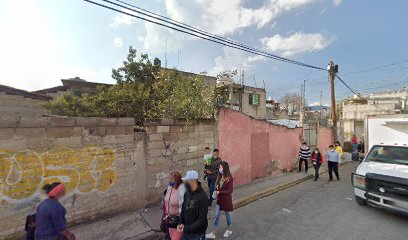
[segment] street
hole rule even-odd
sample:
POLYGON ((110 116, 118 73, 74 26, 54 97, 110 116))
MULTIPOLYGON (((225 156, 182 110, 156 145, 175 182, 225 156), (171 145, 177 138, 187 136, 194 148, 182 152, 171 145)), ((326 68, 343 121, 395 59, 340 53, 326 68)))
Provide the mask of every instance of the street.
MULTIPOLYGON (((233 228, 233 234, 231 239, 271 239, 278 240, 282 239, 301 240, 329 239, 338 240, 348 239, 352 240, 377 239, 387 239, 398 240, 407 239, 408 233, 408 219, 401 216, 371 207, 358 206, 354 199, 353 190, 350 183, 350 175, 357 166, 356 162, 345 166, 340 169, 341 181, 328 182, 328 176, 325 172, 317 182, 310 180, 270 196, 238 209, 232 214, 233 228)), ((217 233, 217 239, 221 239, 225 226, 225 217, 221 216, 221 226, 217 233)), ((211 222, 209 229, 212 229, 211 222)))

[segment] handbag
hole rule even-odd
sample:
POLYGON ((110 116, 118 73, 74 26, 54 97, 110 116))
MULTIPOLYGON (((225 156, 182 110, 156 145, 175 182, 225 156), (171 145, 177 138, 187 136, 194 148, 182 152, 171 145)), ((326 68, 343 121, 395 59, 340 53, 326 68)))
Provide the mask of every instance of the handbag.
MULTIPOLYGON (((176 215, 172 214, 167 214, 167 216, 165 220, 166 222, 167 220, 167 227, 170 228, 177 228, 177 227, 179 223, 180 217, 176 215)), ((171 189, 171 190, 167 207, 167 211, 169 209, 170 199, 171 201, 171 196, 173 189, 171 189)))

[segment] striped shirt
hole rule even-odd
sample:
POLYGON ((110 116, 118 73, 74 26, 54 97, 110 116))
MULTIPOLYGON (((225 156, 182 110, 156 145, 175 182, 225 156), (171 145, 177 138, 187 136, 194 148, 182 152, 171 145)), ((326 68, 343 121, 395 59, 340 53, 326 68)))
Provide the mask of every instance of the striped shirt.
POLYGON ((311 152, 309 147, 307 146, 302 146, 299 151, 299 157, 303 159, 309 159, 311 155, 311 152))

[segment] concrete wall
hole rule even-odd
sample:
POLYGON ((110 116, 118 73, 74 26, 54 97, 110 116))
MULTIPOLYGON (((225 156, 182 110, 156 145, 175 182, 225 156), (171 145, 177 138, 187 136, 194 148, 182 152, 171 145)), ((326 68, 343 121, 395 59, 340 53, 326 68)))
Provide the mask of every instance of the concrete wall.
POLYGON ((147 120, 146 124, 147 138, 146 154, 147 162, 147 203, 156 203, 161 199, 163 192, 167 185, 169 174, 174 171, 178 171, 183 174, 188 170, 197 170, 201 179, 204 168, 203 156, 205 147, 215 148, 215 136, 216 134, 213 120, 204 120, 194 124, 186 125, 184 121, 166 120, 159 120, 147 120))
POLYGON ((0 92, 0 116, 41 116, 47 111, 40 105, 46 101, 42 100, 29 98, 22 97, 24 96, 6 94, 5 92, 0 92))
POLYGON ((68 197, 63 203, 67 210, 69 224, 78 224, 105 217, 121 212, 144 207, 146 203, 145 196, 146 177, 145 154, 145 134, 134 134, 134 119, 78 118, 12 117, 0 117, 0 238, 14 234, 22 231, 26 215, 35 211, 36 206, 44 197, 40 188, 46 183, 57 181, 65 183, 68 191, 68 197))
POLYGON ((253 119, 241 113, 226 109, 222 109, 219 114, 218 137, 218 141, 222 159, 229 162, 236 180, 237 184, 245 184, 257 178, 267 176, 271 174, 274 175, 291 170, 295 165, 302 135, 302 128, 291 129, 281 126, 270 124, 266 122, 253 119))
MULTIPOLYGON (((227 109, 222 109, 219 114, 218 133, 218 141, 222 159, 229 162, 235 179, 238 185, 248 183, 257 178, 273 175, 278 175, 292 170, 297 167, 297 163, 298 153, 302 136, 302 128, 290 129, 286 127, 270 124, 264 121, 256 120, 238 112, 227 109)), ((332 142, 332 132, 330 128, 319 128, 317 140, 318 145, 324 153, 327 152, 328 147, 332 142)))

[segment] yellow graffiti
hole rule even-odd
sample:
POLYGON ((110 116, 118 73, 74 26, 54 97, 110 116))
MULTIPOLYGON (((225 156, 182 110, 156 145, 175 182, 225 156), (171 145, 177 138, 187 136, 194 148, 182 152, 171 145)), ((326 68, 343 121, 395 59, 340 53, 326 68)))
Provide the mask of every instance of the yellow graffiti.
POLYGON ((0 150, 0 198, 7 201, 20 200, 30 197, 37 193, 45 183, 62 182, 66 185, 67 192, 75 191, 81 193, 96 191, 102 192, 107 191, 112 187, 116 180, 116 171, 112 168, 115 161, 115 154, 112 149, 102 147, 90 146, 77 151, 68 149, 56 150, 40 153, 30 151, 14 153, 8 150, 0 150))

